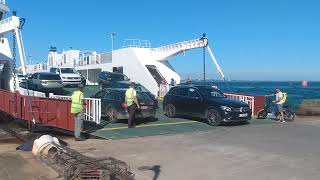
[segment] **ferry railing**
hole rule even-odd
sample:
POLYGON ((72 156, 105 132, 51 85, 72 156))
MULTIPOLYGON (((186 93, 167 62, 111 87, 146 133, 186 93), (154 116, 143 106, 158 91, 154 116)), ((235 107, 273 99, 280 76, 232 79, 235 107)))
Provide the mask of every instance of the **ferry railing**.
POLYGON ((19 87, 18 90, 21 95, 30 96, 42 97, 46 97, 45 93, 44 93, 37 91, 29 90, 19 87))
POLYGON ((255 97, 253 96, 245 95, 235 94, 229 93, 225 93, 223 94, 229 98, 239 100, 243 102, 244 102, 249 105, 249 106, 252 111, 252 115, 254 115, 255 109, 255 97))
MULTIPOLYGON (((85 106, 85 121, 95 122, 96 124, 100 124, 101 122, 101 99, 89 98, 83 98, 84 101, 86 105, 85 106)), ((71 98, 72 97, 68 96, 55 95, 51 93, 49 94, 49 98, 56 99, 67 100, 71 100, 71 98)))

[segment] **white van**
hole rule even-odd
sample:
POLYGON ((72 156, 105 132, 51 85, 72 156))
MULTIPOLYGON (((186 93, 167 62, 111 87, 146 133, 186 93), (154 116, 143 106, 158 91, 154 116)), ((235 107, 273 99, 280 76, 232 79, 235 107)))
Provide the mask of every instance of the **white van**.
POLYGON ((64 87, 65 86, 69 86, 81 84, 81 75, 74 69, 76 68, 70 67, 53 67, 55 68, 50 68, 50 72, 54 73, 59 74, 63 82, 64 87))

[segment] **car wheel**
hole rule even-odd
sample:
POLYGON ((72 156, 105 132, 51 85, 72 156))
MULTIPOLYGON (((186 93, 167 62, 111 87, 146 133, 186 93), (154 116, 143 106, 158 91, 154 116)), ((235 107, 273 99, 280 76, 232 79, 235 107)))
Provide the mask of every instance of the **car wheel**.
POLYGON ((206 115, 207 121, 207 123, 212 126, 219 126, 221 123, 221 119, 222 119, 220 114, 217 110, 213 109, 209 109, 207 112, 207 117, 206 115))
POLYGON ((176 110, 174 105, 173 104, 169 104, 165 106, 165 115, 169 117, 170 118, 174 118, 176 115, 176 110))
POLYGON ((109 107, 107 111, 107 116, 110 123, 114 123, 117 122, 118 118, 117 117, 117 112, 114 108, 110 107, 109 107))
POLYGON ((266 112, 268 111, 263 110, 259 112, 257 116, 258 119, 265 119, 266 118, 268 113, 266 112))

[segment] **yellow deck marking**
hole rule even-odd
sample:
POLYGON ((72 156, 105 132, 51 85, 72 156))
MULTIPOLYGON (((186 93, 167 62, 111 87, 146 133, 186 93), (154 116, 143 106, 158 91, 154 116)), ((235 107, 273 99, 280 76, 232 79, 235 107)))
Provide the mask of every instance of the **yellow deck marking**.
MULTIPOLYGON (((136 126, 136 128, 148 127, 163 126, 170 125, 185 124, 189 124, 197 122, 198 121, 185 121, 181 122, 177 122, 169 123, 151 124, 143 125, 136 126)), ((104 131, 115 130, 124 129, 128 129, 128 127, 117 127, 113 128, 105 128, 98 130, 101 131, 101 130, 104 131)))

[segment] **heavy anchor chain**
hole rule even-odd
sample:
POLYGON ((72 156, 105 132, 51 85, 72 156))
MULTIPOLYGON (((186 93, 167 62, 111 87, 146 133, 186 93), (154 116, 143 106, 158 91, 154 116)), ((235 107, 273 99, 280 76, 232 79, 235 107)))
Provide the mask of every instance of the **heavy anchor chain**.
POLYGON ((13 88, 15 93, 13 101, 14 107, 14 111, 16 117, 17 115, 17 101, 18 103, 17 98, 17 84, 16 86, 17 81, 16 76, 17 78, 16 71, 16 35, 14 31, 13 34, 13 42, 12 40, 13 46, 13 56, 12 60, 13 64, 12 63, 13 71, 13 88))
POLYGON ((13 82, 14 84, 13 83, 14 92, 15 92, 17 88, 16 85, 16 35, 14 31, 13 34, 13 60, 12 58, 13 64, 13 82))

